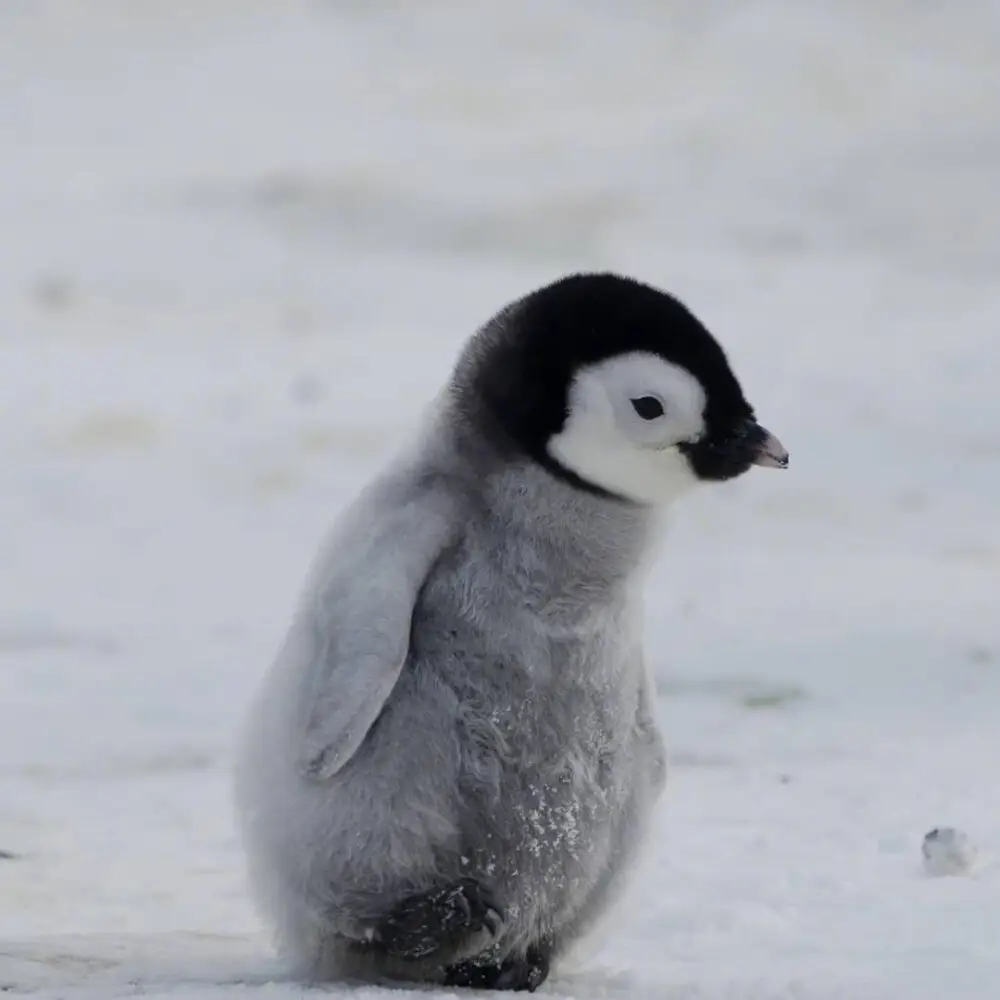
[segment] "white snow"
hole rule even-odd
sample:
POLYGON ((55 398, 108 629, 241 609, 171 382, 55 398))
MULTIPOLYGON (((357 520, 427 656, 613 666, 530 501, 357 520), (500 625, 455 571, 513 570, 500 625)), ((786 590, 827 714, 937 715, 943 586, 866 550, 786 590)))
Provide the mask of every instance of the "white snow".
MULTIPOLYGON (((437 389, 464 337, 503 302, 572 268, 611 266, 674 289, 726 343, 760 417, 792 451, 788 473, 763 471, 684 503, 650 588, 648 631, 674 763, 655 844, 620 917, 544 988, 558 998, 993 1000, 1000 992, 1000 871, 988 861, 964 878, 928 879, 921 868, 921 838, 935 825, 962 828, 988 860, 1000 847, 1000 517, 1000 215, 1000 8, 995 2, 626 0, 620 3, 445 0, 367 4, 336 0, 4 0, 0 16, 0 849, 16 856, 0 860, 0 992, 46 999, 300 997, 306 987, 284 981, 246 896, 229 800, 229 748, 245 704, 280 639, 308 562, 329 521, 437 389)), ((330 987, 329 996, 390 997, 387 991, 330 987)))

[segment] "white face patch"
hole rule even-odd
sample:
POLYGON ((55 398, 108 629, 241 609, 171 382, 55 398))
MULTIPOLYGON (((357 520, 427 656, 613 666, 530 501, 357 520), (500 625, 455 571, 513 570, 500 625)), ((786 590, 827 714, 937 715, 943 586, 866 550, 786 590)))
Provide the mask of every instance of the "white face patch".
POLYGON ((553 458, 585 480, 617 494, 645 504, 667 504, 699 482, 677 444, 697 439, 704 431, 705 392, 698 380, 688 371, 648 352, 634 352, 616 356, 580 370, 569 389, 568 416, 563 430, 549 441, 548 449, 553 458))

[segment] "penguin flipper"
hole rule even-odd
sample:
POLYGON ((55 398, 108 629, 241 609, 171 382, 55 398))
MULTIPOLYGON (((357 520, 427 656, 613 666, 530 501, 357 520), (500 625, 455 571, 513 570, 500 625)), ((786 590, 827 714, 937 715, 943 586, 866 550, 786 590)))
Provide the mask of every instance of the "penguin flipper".
POLYGON ((449 542, 457 522, 454 499, 439 483, 400 483, 397 477, 365 491, 344 517, 318 565, 295 631, 303 642, 293 642, 291 655, 308 658, 302 705, 304 724, 301 731, 298 758, 301 771, 314 780, 329 780, 354 756, 393 690, 408 655, 413 608, 427 574, 449 542))

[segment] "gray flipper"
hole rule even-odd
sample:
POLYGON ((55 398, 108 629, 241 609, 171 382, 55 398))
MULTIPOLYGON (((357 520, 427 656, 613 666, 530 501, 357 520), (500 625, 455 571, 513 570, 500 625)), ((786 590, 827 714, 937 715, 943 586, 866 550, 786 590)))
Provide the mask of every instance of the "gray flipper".
POLYGON ((298 754, 300 769, 308 776, 321 781, 332 778, 355 754, 394 688, 408 654, 412 614, 415 601, 432 565, 449 543, 457 521, 455 500, 440 483, 395 477, 366 491, 345 515, 313 573, 309 601, 299 622, 309 636, 297 655, 309 657, 303 690, 301 739, 298 754))

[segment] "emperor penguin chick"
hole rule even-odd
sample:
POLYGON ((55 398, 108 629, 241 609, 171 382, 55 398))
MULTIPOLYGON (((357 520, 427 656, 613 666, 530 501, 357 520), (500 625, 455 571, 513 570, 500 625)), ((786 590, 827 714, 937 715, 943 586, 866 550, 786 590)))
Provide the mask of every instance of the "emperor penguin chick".
POLYGON ((617 895, 665 779, 665 755, 642 649, 641 586, 661 509, 699 482, 731 479, 756 466, 786 467, 787 451, 757 421, 719 343, 677 298, 612 273, 564 277, 504 308, 470 339, 415 444, 370 483, 341 517, 312 571, 287 637, 256 701, 240 754, 238 797, 252 881, 285 951, 307 977, 408 981, 532 991, 547 977, 550 961, 592 925, 617 895))

